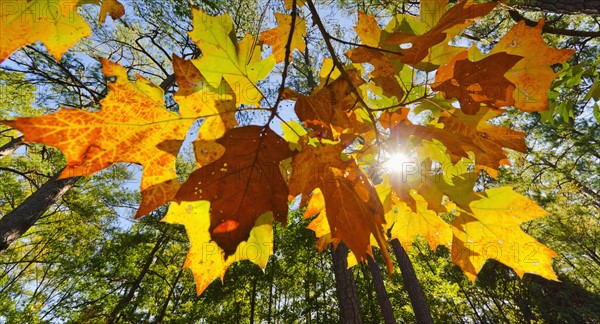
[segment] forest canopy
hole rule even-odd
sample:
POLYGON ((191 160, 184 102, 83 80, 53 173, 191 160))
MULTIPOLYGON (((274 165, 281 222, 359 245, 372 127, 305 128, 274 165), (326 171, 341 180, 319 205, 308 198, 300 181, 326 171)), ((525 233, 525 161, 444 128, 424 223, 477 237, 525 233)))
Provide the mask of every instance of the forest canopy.
POLYGON ((415 320, 419 322, 446 321, 593 321, 597 315, 600 258, 598 254, 600 76, 598 72, 598 10, 576 1, 551 7, 535 1, 519 2, 426 0, 421 2, 349 1, 220 2, 34 1, 3 1, 0 52, 0 86, 2 102, 0 157, 3 196, 0 200, 0 258, 4 267, 0 283, 6 299, 0 317, 9 321, 141 321, 196 320, 287 321, 298 307, 305 322, 345 322, 415 320), (568 305, 547 304, 571 295, 568 305), (327 301, 337 294, 339 311, 327 301))

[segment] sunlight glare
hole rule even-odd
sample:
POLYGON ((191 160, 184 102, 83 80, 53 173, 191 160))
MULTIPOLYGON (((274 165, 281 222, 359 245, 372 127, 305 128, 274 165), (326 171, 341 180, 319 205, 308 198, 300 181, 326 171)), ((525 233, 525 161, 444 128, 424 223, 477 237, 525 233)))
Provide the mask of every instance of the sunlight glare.
POLYGON ((388 159, 384 163, 384 168, 390 172, 395 173, 402 172, 403 168, 403 165, 407 163, 412 163, 411 159, 404 153, 400 152, 398 152, 390 155, 388 159))

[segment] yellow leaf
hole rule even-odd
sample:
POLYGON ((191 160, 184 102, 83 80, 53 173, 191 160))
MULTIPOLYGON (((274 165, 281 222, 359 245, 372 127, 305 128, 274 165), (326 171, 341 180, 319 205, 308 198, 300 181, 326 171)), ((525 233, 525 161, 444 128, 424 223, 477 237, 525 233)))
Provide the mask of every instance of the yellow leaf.
POLYGON ((235 94, 237 105, 243 104, 258 106, 263 95, 257 86, 257 82, 264 79, 274 67, 275 59, 271 56, 261 60, 261 48, 249 33, 238 43, 233 32, 233 23, 229 15, 213 16, 208 15, 200 10, 193 9, 193 30, 189 32, 190 37, 200 49, 203 54, 201 58, 192 61, 213 88, 218 88, 222 78, 229 84, 235 94))
POLYGON ((197 69, 190 61, 184 60, 175 55, 173 57, 173 68, 179 88, 173 97, 179 105, 180 111, 183 117, 197 117, 204 118, 204 121, 199 131, 199 140, 214 140, 219 138, 223 135, 225 131, 238 125, 235 115, 237 108, 235 102, 235 96, 227 83, 221 83, 218 88, 214 88, 205 80, 197 69))
POLYGON ((361 11, 358 11, 358 24, 354 28, 356 32, 363 44, 373 47, 378 47, 380 39, 381 33, 381 29, 373 16, 368 15, 361 11))
MULTIPOLYGON (((286 10, 292 10, 293 0, 284 0, 284 5, 285 3, 286 10)), ((307 0, 296 0, 296 5, 299 7, 303 7, 306 1, 307 0)))
POLYGON ((438 245, 444 245, 450 248, 452 239, 452 231, 450 225, 441 219, 435 211, 428 209, 428 202, 420 195, 413 190, 410 193, 416 203, 416 212, 413 212, 405 203, 401 202, 396 203, 398 210, 396 220, 391 230, 391 238, 399 240, 405 249, 410 248, 416 236, 421 235, 426 239, 431 249, 435 251, 438 245))
MULTIPOLYGON (((275 13, 276 21, 277 19, 278 26, 272 29, 267 30, 262 33, 260 40, 269 45, 273 48, 273 54, 277 63, 281 62, 285 60, 286 45, 288 41, 291 28, 292 16, 279 13, 275 13)), ((305 50, 306 45, 303 38, 306 34, 306 24, 304 20, 299 17, 296 17, 292 38, 290 45, 290 59, 294 48, 301 52, 305 50)))
POLYGON ((55 1, 39 0, 17 0, 13 1, 2 1, 2 7, 0 37, 0 63, 16 50, 28 44, 38 41, 43 42, 49 53, 59 60, 65 52, 79 40, 90 35, 91 30, 87 23, 77 13, 77 2, 68 0, 55 1))
POLYGON ((190 247, 183 267, 191 269, 196 283, 197 294, 199 295, 217 278, 223 279, 227 268, 233 263, 245 260, 249 260, 264 269, 273 250, 272 224, 273 220, 272 213, 268 212, 258 217, 247 240, 243 242, 237 247, 236 252, 225 259, 223 251, 212 239, 209 231, 210 223, 210 203, 206 201, 196 201, 192 202, 171 203, 168 211, 162 221, 174 224, 181 224, 185 226, 190 243, 190 247))
POLYGON ((514 269, 521 278, 524 273, 534 273, 550 280, 558 280, 552 268, 552 258, 558 256, 554 252, 538 242, 521 230, 520 224, 537 218, 546 216, 546 212, 539 207, 536 203, 523 196, 516 193, 509 187, 489 189, 476 200, 472 201, 469 205, 472 213, 462 212, 452 221, 454 236, 452 250, 452 261, 459 266, 473 282, 487 259, 495 259, 514 269))

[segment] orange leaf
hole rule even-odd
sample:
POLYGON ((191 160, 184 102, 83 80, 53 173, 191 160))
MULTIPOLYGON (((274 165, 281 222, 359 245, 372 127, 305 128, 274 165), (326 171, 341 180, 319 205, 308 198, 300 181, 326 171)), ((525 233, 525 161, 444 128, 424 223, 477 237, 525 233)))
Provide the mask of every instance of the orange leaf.
POLYGON ((527 148, 524 141, 525 133, 489 124, 488 120, 501 115, 504 111, 484 108, 474 115, 466 115, 458 109, 451 113, 443 112, 438 122, 444 125, 442 129, 431 125, 424 126, 400 124, 392 130, 392 134, 399 143, 407 140, 410 135, 414 135, 421 139, 430 140, 435 139, 443 143, 454 162, 468 156, 469 151, 474 153, 476 165, 485 166, 495 170, 501 165, 510 165, 502 148, 509 148, 521 152, 526 152, 527 148))
POLYGON ((528 27, 523 20, 513 27, 496 45, 488 55, 484 56, 474 47, 469 50, 469 58, 478 59, 500 53, 522 56, 523 58, 508 70, 504 77, 517 86, 514 92, 515 106, 520 110, 529 112, 547 110, 548 104, 547 92, 552 82, 558 74, 554 72, 551 66, 558 63, 563 63, 576 52, 572 49, 555 49, 546 45, 541 35, 544 20, 540 20, 536 27, 528 27))
POLYGON ((354 28, 356 32, 363 44, 373 47, 378 47, 381 34, 381 29, 373 16, 368 15, 361 11, 358 11, 358 24, 354 28))
POLYGON ((66 0, 57 1, 35 0, 2 1, 2 7, 0 35, 0 63, 6 59, 11 53, 28 44, 38 41, 43 42, 49 53, 59 60, 65 52, 79 40, 90 35, 91 30, 87 23, 77 13, 77 2, 66 0))
POLYGON ((383 214, 383 208, 375 190, 367 177, 360 169, 354 160, 343 161, 339 156, 344 147, 342 144, 317 147, 305 146, 303 150, 292 157, 292 174, 290 180, 290 196, 302 195, 301 205, 304 205, 313 191, 319 188, 323 194, 327 218, 331 233, 331 240, 342 240, 354 252, 359 262, 365 259, 366 255, 372 253, 371 249, 370 238, 373 234, 391 270, 391 265, 387 251, 387 244, 383 232, 382 226, 385 222, 383 214))
POLYGON ((497 2, 475 4, 470 0, 464 0, 455 5, 442 16, 434 27, 423 35, 413 35, 402 33, 393 33, 386 38, 382 45, 393 45, 410 44, 410 48, 400 50, 402 55, 401 62, 412 65, 416 65, 429 55, 429 50, 436 45, 444 42, 448 42, 452 38, 472 24, 475 18, 482 17, 486 15, 497 6, 497 2))
POLYGON ((219 159, 194 171, 183 185, 175 197, 175 201, 191 201, 206 200, 210 201, 210 227, 211 239, 221 247, 227 256, 234 253, 239 243, 246 240, 257 218, 266 211, 272 211, 275 219, 286 225, 288 207, 287 204, 288 188, 279 170, 279 161, 290 157, 291 153, 286 142, 270 129, 257 126, 247 126, 229 130, 216 142, 225 147, 225 152, 219 159))
MULTIPOLYGON (((260 40, 269 45, 273 48, 273 54, 277 63, 281 62, 285 60, 286 45, 288 41, 291 28, 292 16, 279 13, 275 13, 275 15, 278 25, 277 27, 264 31, 261 35, 260 40)), ((306 24, 304 20, 299 17, 296 17, 292 38, 290 45, 290 59, 294 48, 301 52, 305 50, 306 45, 302 37, 306 35, 306 24)))
MULTIPOLYGON (((343 78, 339 78, 322 88, 317 90, 310 96, 306 96, 298 94, 297 101, 295 105, 295 111, 300 120, 304 122, 306 126, 318 132, 318 137, 333 139, 335 138, 334 134, 342 132, 352 126, 350 118, 352 117, 350 111, 355 107, 356 101, 347 82, 343 78)), ((347 71, 353 82, 355 87, 365 82, 354 71, 347 71)))
POLYGON ((462 111, 467 114, 475 114, 479 109, 482 103, 489 107, 498 108, 514 104, 513 93, 516 86, 504 77, 505 72, 512 67, 523 58, 522 57, 503 53, 494 54, 476 62, 472 62, 467 58, 468 52, 463 51, 452 59, 449 63, 439 68, 436 74, 436 85, 431 89, 442 92, 446 99, 457 98, 460 104, 462 111))
POLYGON ((164 109, 164 95, 161 89, 139 75, 136 83, 129 81, 125 68, 106 60, 102 60, 104 74, 108 77, 116 77, 116 81, 108 84, 110 90, 108 96, 101 101, 102 109, 94 113, 73 109, 63 109, 56 113, 41 117, 27 118, 20 118, 14 121, 2 122, 21 131, 25 136, 26 141, 37 142, 56 147, 63 152, 67 160, 67 165, 60 177, 88 176, 117 162, 129 162, 141 164, 143 168, 141 186, 142 202, 135 217, 143 216, 172 199, 179 187, 175 167, 175 161, 182 142, 195 118, 183 118, 164 109))
POLYGON ((101 9, 100 7, 99 21, 98 19, 99 24, 103 24, 108 14, 113 20, 117 20, 125 14, 125 10, 123 5, 119 1, 115 0, 102 0, 101 9))

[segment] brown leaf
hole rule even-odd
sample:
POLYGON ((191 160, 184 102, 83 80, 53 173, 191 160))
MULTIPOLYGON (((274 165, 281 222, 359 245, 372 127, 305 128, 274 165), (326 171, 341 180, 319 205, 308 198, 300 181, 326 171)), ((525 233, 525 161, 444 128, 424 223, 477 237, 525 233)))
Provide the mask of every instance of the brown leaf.
POLYGON ((290 157, 291 153, 286 142, 270 129, 257 126, 247 126, 229 130, 216 142, 225 147, 225 152, 219 159, 194 171, 175 196, 175 201, 190 201, 207 200, 211 202, 210 211, 211 224, 209 230, 212 238, 224 251, 226 256, 233 254, 239 243, 246 240, 258 217, 268 211, 272 211, 274 218, 285 225, 287 218, 287 206, 288 188, 279 170, 279 161, 290 157))
POLYGON ((442 92, 446 99, 457 98, 460 104, 462 111, 467 114, 475 114, 479 109, 482 103, 491 107, 498 108, 514 104, 513 93, 515 89, 515 85, 505 78, 504 74, 523 58, 519 56, 503 53, 498 53, 475 62, 470 61, 467 57, 468 51, 463 51, 452 59, 449 63, 439 68, 436 74, 436 84, 431 89, 442 92))

